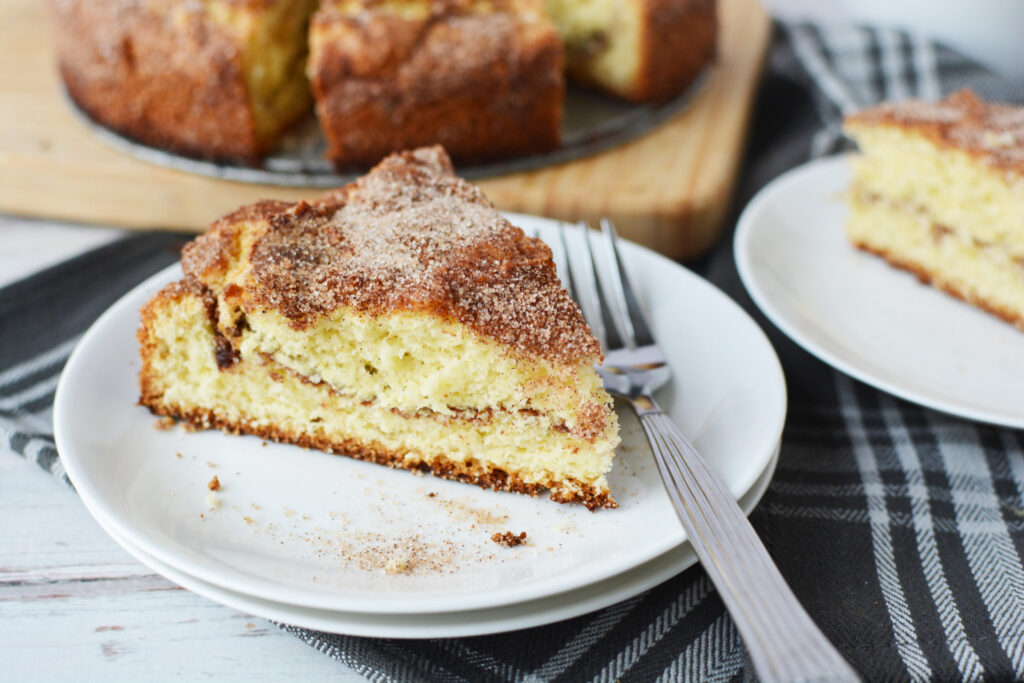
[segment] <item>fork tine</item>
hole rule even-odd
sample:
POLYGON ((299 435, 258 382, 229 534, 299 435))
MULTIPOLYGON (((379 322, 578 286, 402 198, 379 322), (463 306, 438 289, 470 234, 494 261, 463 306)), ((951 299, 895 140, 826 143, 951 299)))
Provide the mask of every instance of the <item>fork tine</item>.
MULTIPOLYGON (((584 269, 584 277, 578 280, 574 275, 573 263, 574 259, 568 245, 566 234, 571 228, 567 223, 559 222, 559 237, 560 245, 566 259, 566 274, 570 296, 576 301, 593 334, 603 349, 608 347, 603 324, 596 303, 599 299, 595 284, 592 280, 592 270, 584 269)), ((578 266, 575 273, 579 274, 578 266)))
POLYGON ((603 334, 607 343, 602 342, 602 347, 607 351, 623 348, 624 344, 619 333, 619 328, 616 324, 613 313, 609 306, 597 269, 590 237, 591 231, 586 222, 580 221, 578 225, 584 246, 583 254, 586 265, 588 283, 591 287, 597 303, 603 334))
POLYGON ((568 249, 565 236, 565 224, 559 221, 558 226, 558 238, 557 242, 553 240, 551 245, 553 257, 556 265, 556 271, 560 279, 574 301, 579 301, 578 294, 569 260, 568 249))
POLYGON ((610 219, 602 217, 600 224, 610 256, 613 287, 613 291, 620 309, 627 314, 622 323, 628 327, 624 334, 627 339, 633 339, 638 346, 654 345, 655 341, 647 323, 626 272, 617 246, 618 236, 614 226, 610 219))
MULTIPOLYGON (((622 292, 621 276, 613 255, 609 252, 609 269, 601 280, 601 289, 604 296, 603 306, 621 338, 628 349, 633 350, 638 346, 636 336, 622 292)), ((601 231, 607 243, 608 237, 607 229, 602 218, 601 225, 601 231)))

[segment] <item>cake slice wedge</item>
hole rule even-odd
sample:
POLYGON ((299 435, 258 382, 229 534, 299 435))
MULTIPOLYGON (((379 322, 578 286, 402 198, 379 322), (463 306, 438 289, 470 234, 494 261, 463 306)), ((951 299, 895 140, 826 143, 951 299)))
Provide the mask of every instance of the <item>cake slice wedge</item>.
POLYGON ((544 5, 565 45, 567 70, 574 80, 593 86, 619 97, 638 102, 658 101, 676 96, 686 88, 715 56, 717 36, 716 3, 712 0, 544 0, 544 5))
POLYGON ((960 91, 938 102, 912 101, 876 106, 847 118, 844 130, 857 142, 862 154, 853 160, 853 181, 848 197, 847 234, 854 245, 883 257, 895 266, 914 272, 919 278, 1024 329, 1024 108, 984 102, 968 91, 960 91))
POLYGON ((163 289, 142 309, 140 402, 156 414, 182 419, 201 427, 217 427, 531 496, 547 488, 553 500, 595 507, 616 507, 606 479, 618 440, 616 415, 593 367, 602 353, 578 309, 558 280, 548 246, 511 225, 474 186, 454 176, 446 152, 436 146, 390 156, 363 178, 314 202, 261 202, 227 215, 183 250, 184 279, 163 289))

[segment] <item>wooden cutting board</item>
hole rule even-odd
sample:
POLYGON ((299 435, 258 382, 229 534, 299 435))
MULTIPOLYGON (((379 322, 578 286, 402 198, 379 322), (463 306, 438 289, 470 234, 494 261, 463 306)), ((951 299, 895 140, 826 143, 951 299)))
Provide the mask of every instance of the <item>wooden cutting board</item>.
MULTIPOLYGON (((754 93, 771 32, 769 17, 755 0, 719 0, 721 32, 719 60, 706 85, 685 111, 640 138, 595 156, 535 171, 481 180, 477 182, 499 208, 572 220, 612 217, 624 237, 638 241, 674 258, 691 258, 704 252, 719 235, 741 157, 754 93)), ((159 228, 201 231, 223 213, 261 198, 295 199, 318 195, 318 190, 245 184, 213 179, 148 164, 103 145, 70 112, 59 87, 46 3, 38 0, 3 0, 0 4, 0 212, 145 229, 159 228)))

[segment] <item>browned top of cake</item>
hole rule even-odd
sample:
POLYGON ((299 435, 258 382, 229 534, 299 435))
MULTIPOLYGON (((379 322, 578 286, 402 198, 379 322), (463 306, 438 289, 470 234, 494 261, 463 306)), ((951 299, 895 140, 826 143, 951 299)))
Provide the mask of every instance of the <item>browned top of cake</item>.
POLYGON ((324 0, 312 20, 311 49, 314 57, 322 51, 329 53, 331 58, 316 62, 319 72, 310 75, 332 83, 348 78, 385 78, 398 81, 395 85, 406 90, 416 90, 423 87, 424 74, 428 83, 439 76, 454 79, 472 77, 479 64, 504 64, 519 58, 519 53, 534 41, 557 43, 557 35, 535 0, 406 0, 399 4, 386 0, 324 0), (399 68, 413 58, 418 62, 412 75, 399 68))
POLYGON ((320 120, 328 143, 327 156, 339 165, 377 163, 387 152, 440 143, 456 158, 470 163, 552 149, 559 145, 564 91, 564 50, 554 26, 548 21, 537 0, 324 0, 311 22, 308 70, 320 120))
MULTIPOLYGON (((394 3, 378 0, 334 0, 322 2, 312 21, 311 37, 311 77, 315 88, 356 80, 387 81, 388 88, 404 94, 421 93, 424 97, 435 93, 439 82, 457 84, 463 88, 494 87, 480 81, 485 71, 491 81, 502 74, 506 76, 519 64, 529 64, 532 53, 548 49, 558 53, 559 61, 552 73, 561 84, 561 43, 536 0, 420 0, 401 2, 403 10, 394 3)), ((381 92, 373 91, 365 94, 381 99, 381 92)), ((387 107, 391 102, 379 101, 378 106, 387 107)))
POLYGON ((248 261, 249 269, 242 284, 246 309, 275 309, 301 329, 344 305, 372 315, 397 310, 428 312, 463 323, 477 332, 532 355, 568 363, 600 357, 600 349, 580 313, 559 282, 548 246, 508 223, 476 187, 455 176, 445 150, 435 147, 392 155, 359 180, 316 201, 291 204, 265 202, 241 209, 217 222, 210 231, 185 248, 182 264, 187 275, 200 279, 217 292, 233 285, 224 282, 225 274, 237 259, 248 261), (241 255, 240 235, 251 231, 251 246, 241 255))
POLYGON ((849 123, 867 125, 886 125, 902 127, 925 136, 938 144, 963 150, 998 168, 1024 174, 1024 107, 985 102, 967 90, 962 90, 936 102, 913 100, 896 103, 885 103, 862 111, 848 118, 849 123))
POLYGON ((538 21, 545 17, 540 0, 402 0, 398 3, 393 0, 320 0, 318 20, 351 20, 354 25, 364 25, 381 17, 391 17, 406 21, 427 23, 459 16, 478 16, 512 14, 528 21, 538 21))

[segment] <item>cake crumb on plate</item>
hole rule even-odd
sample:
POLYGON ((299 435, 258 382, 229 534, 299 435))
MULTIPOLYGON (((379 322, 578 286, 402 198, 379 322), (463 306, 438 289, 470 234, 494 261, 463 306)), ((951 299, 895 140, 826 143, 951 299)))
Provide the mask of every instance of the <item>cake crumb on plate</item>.
POLYGON ((521 545, 526 543, 527 534, 525 531, 521 532, 517 535, 510 531, 503 532, 497 532, 491 536, 491 541, 510 548, 521 545))

